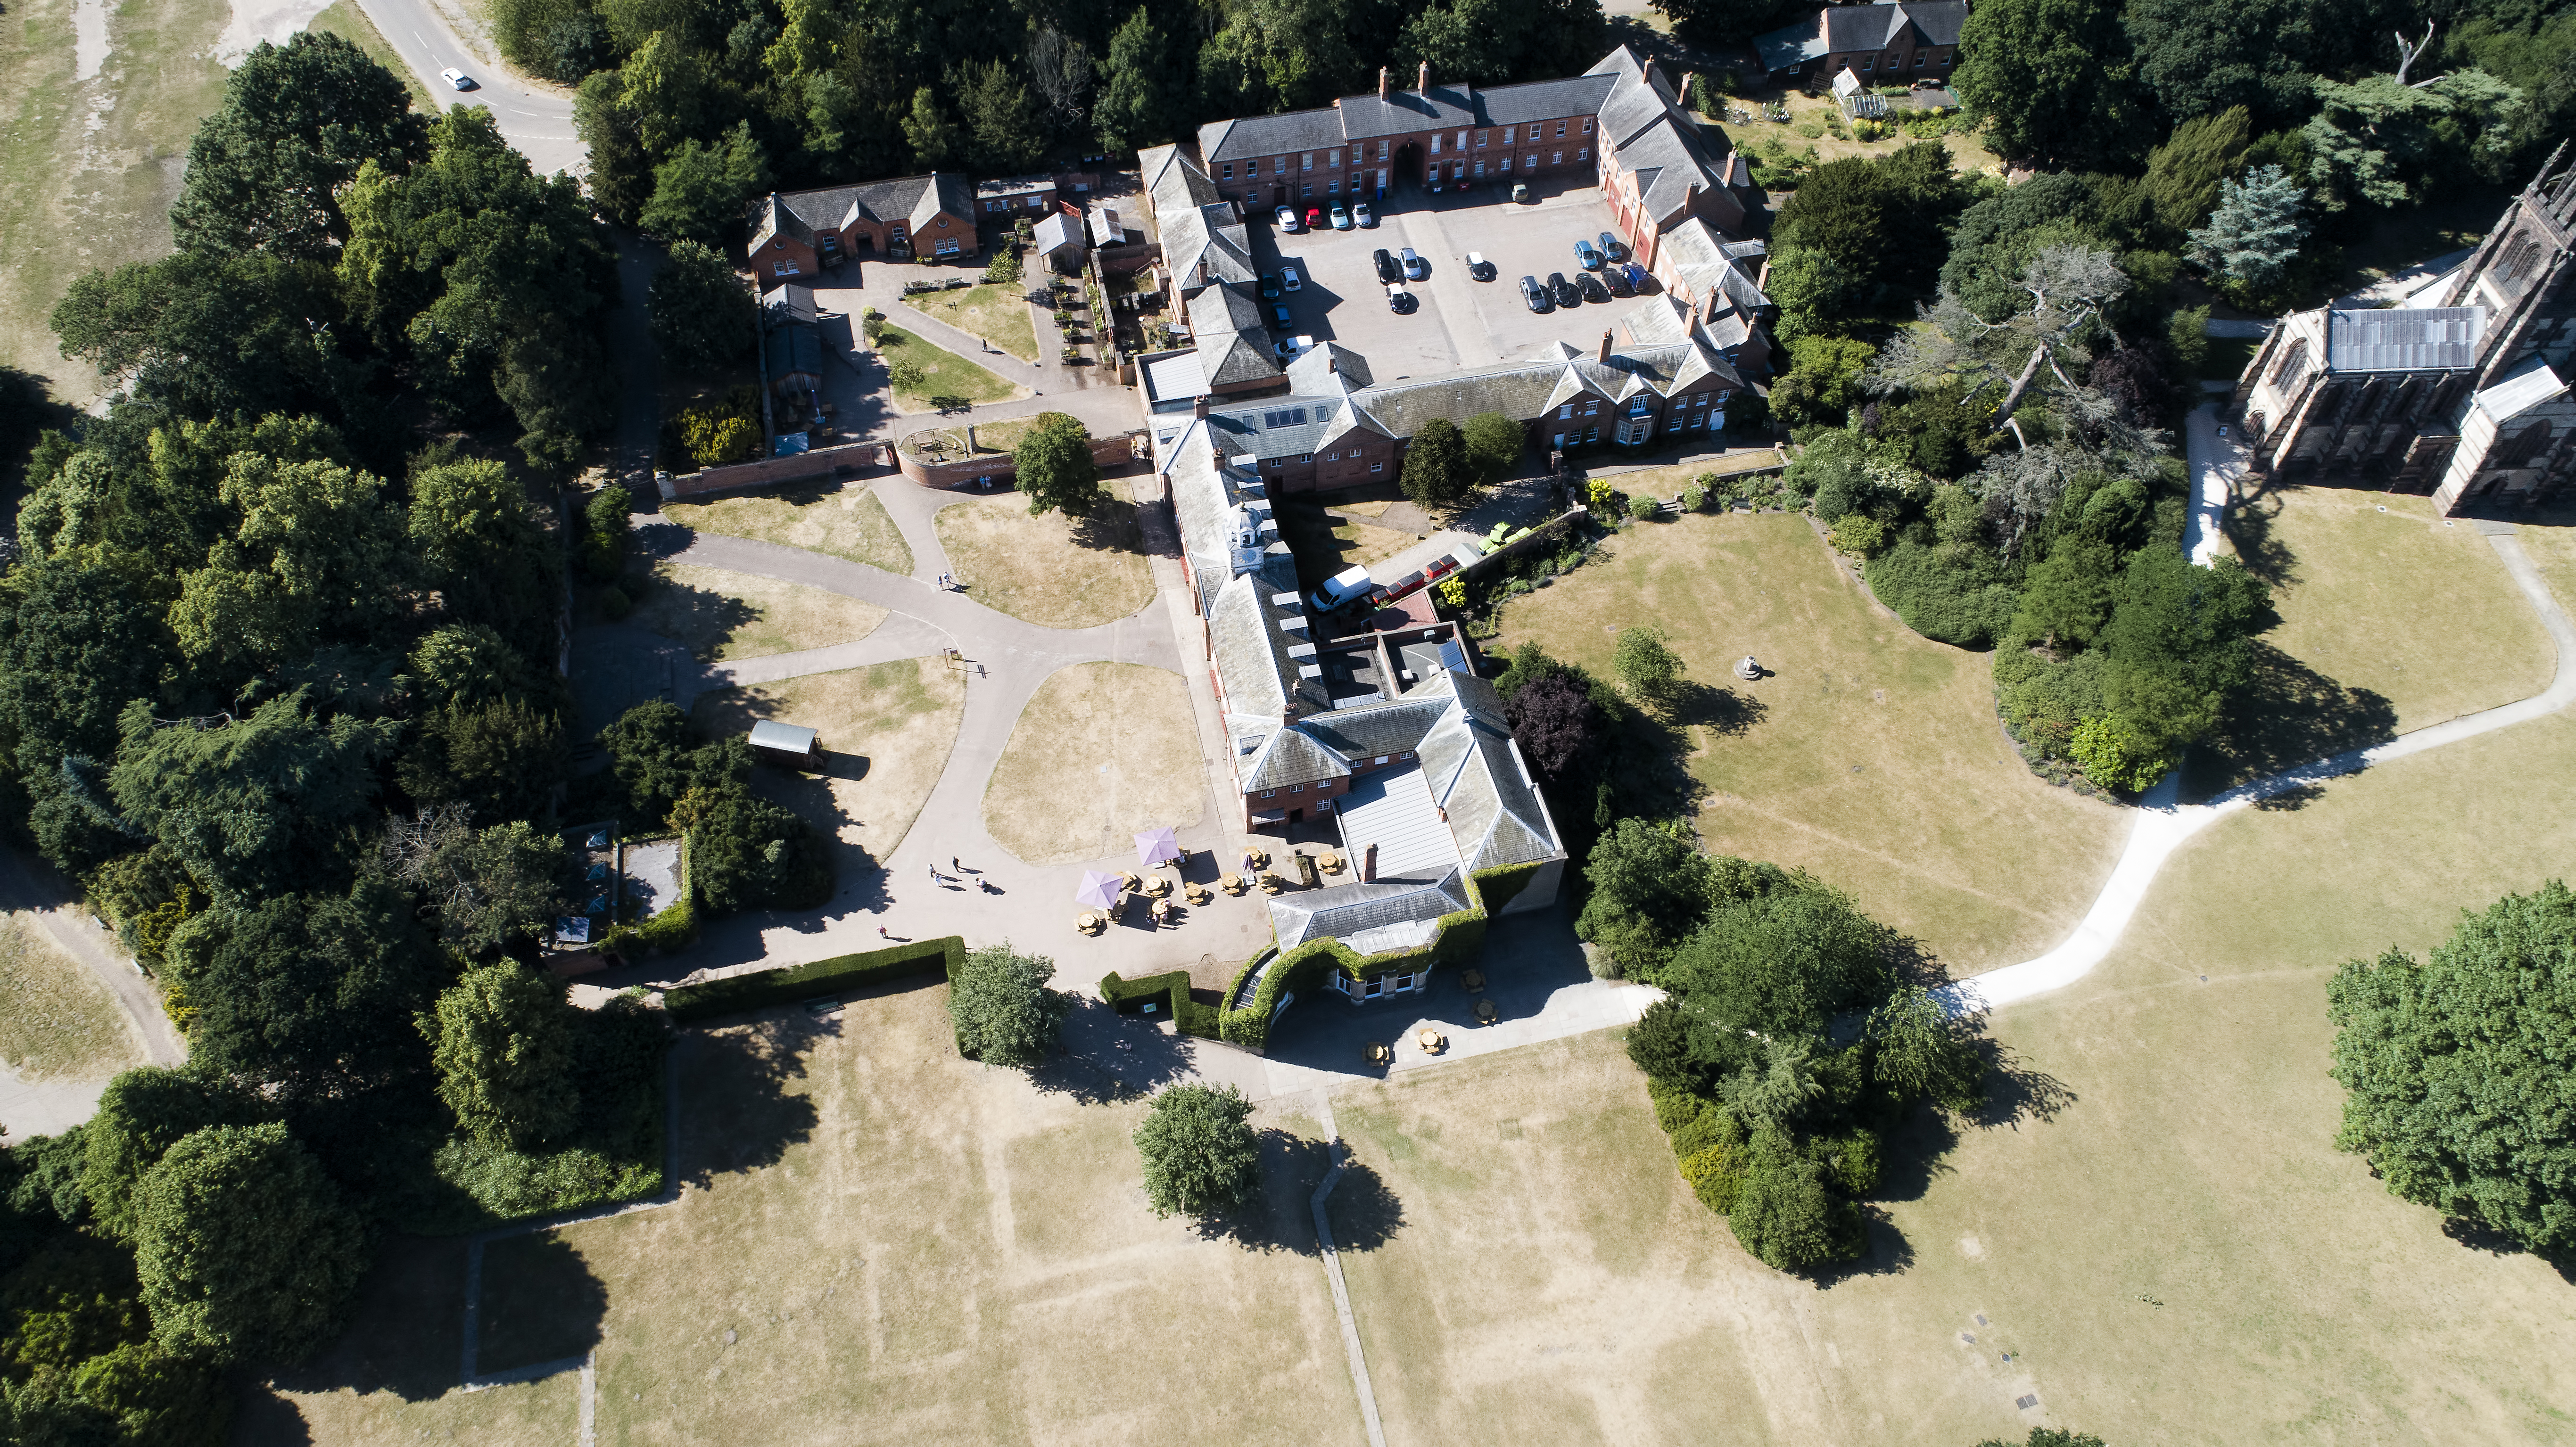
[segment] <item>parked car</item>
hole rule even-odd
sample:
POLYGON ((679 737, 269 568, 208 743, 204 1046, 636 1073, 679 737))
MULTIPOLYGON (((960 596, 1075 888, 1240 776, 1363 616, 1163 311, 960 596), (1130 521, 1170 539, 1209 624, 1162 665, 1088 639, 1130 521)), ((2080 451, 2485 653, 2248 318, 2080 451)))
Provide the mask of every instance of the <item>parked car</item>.
POLYGON ((1374 215, 1369 205, 1364 202, 1355 202, 1352 206, 1352 212, 1357 224, 1362 228, 1372 227, 1376 224, 1374 215))
POLYGON ((1406 247, 1401 249, 1400 256, 1405 277, 1410 280, 1422 280, 1428 276, 1428 265, 1426 260, 1417 254, 1413 248, 1406 247))
POLYGON ((1283 267, 1281 274, 1285 292, 1296 293, 1302 289, 1302 281, 1298 270, 1293 267, 1283 267))
POLYGON ((1495 280, 1498 272, 1494 264, 1482 257, 1479 252, 1469 251, 1465 257, 1469 275, 1473 281, 1488 282, 1495 280))
POLYGON ((1304 221, 1306 228, 1310 230, 1325 225, 1322 209, 1309 207, 1305 212, 1304 221))
POLYGON ((1419 303, 1415 295, 1399 284, 1388 286, 1388 301, 1390 310, 1398 314, 1410 314, 1416 310, 1419 303))
POLYGON ((1532 312, 1544 314, 1553 310, 1553 303, 1546 290, 1533 276, 1525 275, 1520 280, 1519 285, 1527 306, 1532 312))
POLYGON ((478 84, 473 78, 454 68, 447 68, 440 72, 441 77, 456 91, 464 92, 478 89, 478 84))
POLYGON ((1373 261, 1378 279, 1385 283, 1393 283, 1401 280, 1401 271, 1394 258, 1386 249, 1380 248, 1373 251, 1373 261))
POLYGON ((1625 263, 1631 258, 1631 249, 1612 232, 1605 231, 1598 234, 1599 249, 1614 263, 1625 263))
POLYGON ((1604 267, 1599 277, 1611 296, 1628 299, 1636 294, 1634 286, 1629 279, 1625 268, 1615 265, 1604 267))
POLYGON ((1651 277, 1644 267, 1632 261, 1624 269, 1624 273, 1633 290, 1641 295, 1646 292, 1651 277))
POLYGON ((1605 304, 1613 298, 1598 276, 1590 272, 1577 274, 1575 284, 1584 300, 1595 304, 1605 304))
POLYGON ((1292 314, 1284 304, 1274 303, 1268 308, 1275 329, 1285 330, 1293 325, 1292 314))
POLYGON ((1333 230, 1352 230, 1352 218, 1344 205, 1337 203, 1330 208, 1330 219, 1333 230))
POLYGON ((1574 285, 1566 280, 1562 273, 1551 273, 1547 282, 1548 291, 1557 305, 1568 307, 1577 306, 1581 299, 1574 285))
POLYGON ((1276 273, 1264 273, 1259 278, 1259 293, 1264 301, 1276 301, 1283 295, 1283 286, 1282 277, 1276 273))
POLYGON ((1292 233, 1299 231, 1298 217, 1292 207, 1282 206, 1276 209, 1276 221, 1281 230, 1292 233))
POLYGON ((1578 237, 1573 243, 1573 248, 1583 268, 1587 271, 1598 269, 1605 264, 1606 258, 1592 242, 1578 237))
POLYGON ((1314 338, 1310 335, 1301 335, 1294 338, 1282 338, 1274 343, 1274 352, 1280 362, 1285 363, 1293 360, 1314 347, 1314 338))

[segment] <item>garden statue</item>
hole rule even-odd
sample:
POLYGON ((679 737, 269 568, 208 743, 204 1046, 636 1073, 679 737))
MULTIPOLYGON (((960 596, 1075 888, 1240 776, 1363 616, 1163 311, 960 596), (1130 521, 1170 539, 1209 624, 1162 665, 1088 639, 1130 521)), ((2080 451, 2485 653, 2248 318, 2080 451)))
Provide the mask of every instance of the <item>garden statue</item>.
POLYGON ((1747 681, 1757 681, 1762 675, 1762 669, 1754 657, 1748 654, 1734 666, 1733 673, 1740 679, 1747 681))

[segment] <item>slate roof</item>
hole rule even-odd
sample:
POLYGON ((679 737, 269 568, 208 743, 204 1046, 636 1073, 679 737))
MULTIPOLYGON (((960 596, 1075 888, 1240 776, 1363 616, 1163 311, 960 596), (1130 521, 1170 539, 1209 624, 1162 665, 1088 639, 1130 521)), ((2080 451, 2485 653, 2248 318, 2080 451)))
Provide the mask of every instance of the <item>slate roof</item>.
POLYGON ((1361 413, 1391 436, 1410 437, 1435 417, 1461 424, 1478 413, 1492 411, 1523 421, 1536 417, 1550 407, 1565 365, 1559 361, 1500 366, 1370 388, 1354 396, 1361 413))
POLYGON ((1350 429, 1349 405, 1339 396, 1311 397, 1293 395, 1267 397, 1250 404, 1211 411, 1207 419, 1212 437, 1232 456, 1250 455, 1262 459, 1311 453, 1326 442, 1350 429), (1294 422, 1272 420, 1301 413, 1305 420, 1294 422))
POLYGON ((1052 254, 1068 247, 1080 247, 1083 243, 1083 232, 1072 216, 1059 211, 1042 218, 1033 229, 1033 237, 1036 250, 1043 256, 1052 254))
POLYGON ((1333 148, 1363 141, 1430 130, 1508 126, 1596 114, 1614 79, 1606 74, 1592 74, 1480 89, 1470 84, 1436 84, 1428 90, 1393 90, 1384 98, 1373 92, 1339 98, 1332 106, 1277 115, 1215 121, 1201 128, 1198 139, 1207 164, 1333 148))
POLYGON ((1419 698, 1409 696, 1388 701, 1336 710, 1301 721, 1299 727, 1345 757, 1356 760, 1417 750, 1430 729, 1454 706, 1449 697, 1419 698))
POLYGON ((1288 651, 1300 641, 1277 626, 1286 611, 1271 601, 1272 589, 1256 575, 1236 576, 1218 589, 1207 613, 1217 670, 1228 712, 1256 718, 1267 716, 1284 719, 1293 698, 1302 708, 1327 709, 1330 701, 1319 678, 1302 678, 1299 663, 1288 651))
POLYGON ((1337 342, 1327 340, 1293 360, 1286 369, 1294 393, 1312 395, 1347 395, 1350 391, 1370 387, 1373 377, 1365 356, 1337 342))
POLYGON ((2477 347, 2488 313, 2484 307, 2411 309, 2329 310, 2326 320, 2326 366, 2333 372, 2462 370, 2475 365, 2477 347))
POLYGON ((1866 5, 1827 5, 1803 22, 1757 36, 1753 43, 1767 69, 1778 71, 1832 54, 1881 51, 1908 19, 1932 46, 1956 46, 1968 9, 1965 0, 1908 0, 1904 3, 1884 3, 1866 5))
POLYGON ((916 234, 941 210, 969 220, 976 214, 968 184, 955 173, 934 172, 924 175, 797 192, 774 193, 753 204, 754 233, 749 248, 755 251, 781 232, 812 246, 816 230, 840 230, 859 218, 884 223, 906 220, 908 231, 916 234))
POLYGON ((1350 776, 1352 770, 1349 760, 1301 730, 1283 727, 1271 732, 1244 770, 1242 784, 1246 791, 1276 789, 1295 783, 1350 776))
POLYGON ((1439 917, 1469 908, 1463 873, 1454 869, 1434 881, 1357 882, 1283 896, 1270 902, 1277 947, 1283 951, 1310 940, 1328 936, 1342 939, 1366 955, 1414 947, 1428 940, 1439 917))
POLYGON ((1559 853, 1553 825, 1513 744, 1498 696, 1488 681, 1461 672, 1451 675, 1459 705, 1427 736, 1419 752, 1423 771, 1432 793, 1445 810, 1469 872, 1545 859, 1559 853))
POLYGON ((1205 287, 1188 302, 1188 314, 1206 379, 1211 386, 1280 376, 1281 370, 1271 351, 1258 302, 1230 283, 1205 287))
POLYGON ((976 198, 980 200, 1024 197, 1032 193, 1054 191, 1055 183, 1051 175, 1043 173, 990 179, 977 182, 974 189, 976 198))

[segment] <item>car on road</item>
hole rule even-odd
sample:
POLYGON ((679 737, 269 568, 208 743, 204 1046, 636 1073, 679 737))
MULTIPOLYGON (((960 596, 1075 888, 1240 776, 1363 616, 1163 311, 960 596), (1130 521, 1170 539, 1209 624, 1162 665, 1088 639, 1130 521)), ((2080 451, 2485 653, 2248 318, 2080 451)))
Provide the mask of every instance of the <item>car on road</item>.
POLYGON ((456 91, 472 91, 478 89, 478 84, 474 79, 455 68, 447 68, 440 72, 441 77, 456 91))
POLYGON ((1597 238, 1599 248, 1613 263, 1626 263, 1631 255, 1630 249, 1611 232, 1603 231, 1597 238))
POLYGON ((1331 209, 1330 217, 1333 230, 1352 230, 1353 221, 1348 211, 1342 204, 1335 204, 1331 209))
POLYGON ((1373 251, 1373 261, 1378 279, 1385 283, 1394 283, 1401 279, 1401 270, 1391 253, 1382 247, 1373 251))
POLYGON ((1426 260, 1417 254, 1413 248, 1407 247, 1401 249, 1400 256, 1405 276, 1410 280, 1421 280, 1427 277, 1429 268, 1426 260))
POLYGON ((1293 325, 1293 316, 1284 304, 1274 303, 1269 308, 1269 313, 1272 320, 1272 326, 1276 329, 1284 331, 1293 325))
POLYGON ((1300 229, 1297 216, 1293 208, 1282 206, 1276 209, 1276 220, 1280 229, 1287 232, 1294 233, 1300 229))
POLYGON ((1620 298, 1634 297, 1636 291, 1624 268, 1616 265, 1604 267, 1600 275, 1602 283, 1612 296, 1620 298))
POLYGON ((1562 273, 1551 273, 1547 281, 1547 288, 1554 302, 1559 306, 1570 307, 1578 305, 1581 299, 1574 285, 1566 280, 1562 273))
POLYGON ((1582 267, 1587 271, 1598 269, 1606 263, 1606 257, 1592 242, 1578 237, 1573 243, 1573 248, 1582 267))
POLYGON ((1277 301, 1283 294, 1283 279, 1278 273, 1263 273, 1259 279, 1259 294, 1264 301, 1277 301))
POLYGON ((1297 269, 1292 266, 1282 268, 1281 275, 1285 291, 1292 294, 1302 290, 1302 280, 1297 269))
POLYGON ((1584 301, 1596 304, 1604 304, 1612 299, 1611 294, 1599 278, 1589 271, 1576 275, 1575 284, 1584 301))
POLYGON ((1418 298, 1400 284, 1388 286, 1388 301, 1391 311, 1400 315, 1413 313, 1418 307, 1418 298))
POLYGON ((1519 285, 1527 306, 1532 312, 1544 314, 1553 310, 1553 303, 1546 289, 1533 276, 1525 275, 1520 280, 1519 285))
POLYGON ((1304 218, 1305 226, 1309 231, 1325 224, 1324 215, 1321 208, 1310 208, 1306 210, 1304 218))
POLYGON ((1362 228, 1372 227, 1376 224, 1374 215, 1369 205, 1364 202, 1355 202, 1351 208, 1357 224, 1362 228))
POLYGON ((1465 256, 1468 272, 1472 280, 1483 282, 1490 282, 1496 279, 1498 272, 1494 264, 1484 258, 1478 252, 1470 251, 1465 256))

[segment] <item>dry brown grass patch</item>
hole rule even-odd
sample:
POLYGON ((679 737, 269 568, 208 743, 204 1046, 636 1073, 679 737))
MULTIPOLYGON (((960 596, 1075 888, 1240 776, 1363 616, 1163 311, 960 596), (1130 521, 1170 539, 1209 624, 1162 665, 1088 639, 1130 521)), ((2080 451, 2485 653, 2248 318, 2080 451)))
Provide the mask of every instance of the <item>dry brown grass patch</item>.
POLYGON ((146 1061, 114 997, 90 971, 53 942, 29 915, 0 916, 0 1059, 24 1079, 99 1079, 146 1061))
POLYGON ((883 622, 889 611, 871 603, 818 588, 714 568, 662 562, 628 622, 680 643, 702 661, 750 658, 826 646, 863 639, 883 622))
POLYGON ((956 738, 964 702, 964 679, 936 658, 919 658, 702 694, 691 711, 695 726, 716 736, 746 732, 755 721, 768 720, 817 729, 830 766, 815 776, 764 767, 755 774, 756 787, 819 827, 842 846, 835 870, 844 878, 890 855, 913 824, 945 765, 956 738))
POLYGON ((1153 586, 1133 503, 1112 498, 1088 519, 1069 519, 1055 513, 1031 517, 1025 497, 1015 492, 969 499, 943 508, 935 515, 939 538, 969 596, 986 606, 1042 626, 1071 629, 1095 626, 1135 614, 1153 598, 1153 586))
POLYGON ((835 487, 787 490, 773 495, 732 497, 701 504, 666 504, 662 515, 693 530, 751 538, 827 554, 907 576, 913 568, 912 554, 883 504, 865 484, 853 483, 835 487))
POLYGON ((1043 864, 1095 859, 1128 853, 1134 833, 1155 825, 1194 827, 1204 815, 1205 776, 1187 683, 1179 674, 1143 665, 1097 662, 1066 667, 1045 680, 1024 709, 987 784, 983 805, 984 824, 995 840, 1025 862, 1043 864))

